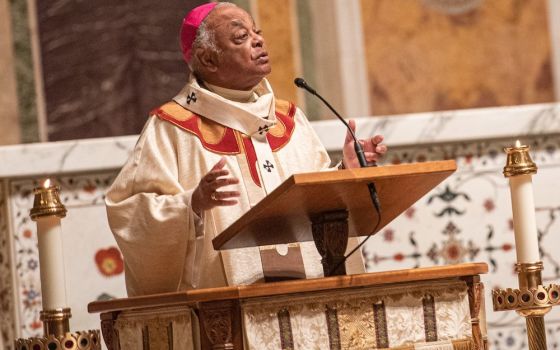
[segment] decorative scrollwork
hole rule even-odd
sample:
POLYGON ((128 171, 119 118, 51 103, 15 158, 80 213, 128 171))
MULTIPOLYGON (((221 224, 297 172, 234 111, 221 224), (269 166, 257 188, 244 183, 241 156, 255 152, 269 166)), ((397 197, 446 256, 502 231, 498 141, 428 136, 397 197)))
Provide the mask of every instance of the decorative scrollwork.
POLYGON ((206 303, 200 308, 201 320, 203 322, 206 335, 214 348, 218 349, 233 349, 233 340, 232 336, 233 332, 233 315, 235 307, 234 303, 230 300, 225 302, 217 303, 206 303))
POLYGON ((342 275, 346 274, 344 264, 341 264, 344 258, 348 242, 348 212, 344 210, 322 213, 312 218, 312 232, 314 241, 318 251, 322 258, 322 263, 325 276, 336 275, 342 275), (332 270, 336 267, 336 271, 332 270))

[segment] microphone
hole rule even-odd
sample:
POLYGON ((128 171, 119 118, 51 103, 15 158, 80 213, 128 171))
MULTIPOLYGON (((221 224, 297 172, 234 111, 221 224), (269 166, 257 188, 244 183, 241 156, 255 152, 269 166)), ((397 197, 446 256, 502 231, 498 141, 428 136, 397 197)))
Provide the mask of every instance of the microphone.
POLYGON ((352 130, 348 124, 332 106, 320 95, 312 88, 311 88, 303 78, 299 77, 294 80, 295 85, 300 88, 304 89, 320 99, 335 115, 346 127, 350 133, 354 141, 354 147, 357 158, 361 167, 368 167, 368 165, 364 153, 363 149, 361 145, 358 141, 353 130, 352 130))
MULTIPOLYGON (((320 95, 312 88, 307 83, 303 78, 299 77, 294 80, 295 85, 300 88, 304 89, 321 100, 335 115, 346 127, 353 139, 355 152, 361 167, 368 167, 362 146, 358 141, 353 130, 352 130, 348 124, 332 106, 320 95)), ((367 184, 370 195, 372 201, 378 215, 378 220, 372 232, 357 246, 349 253, 331 270, 331 274, 338 269, 341 265, 345 263, 348 257, 350 256, 363 246, 366 241, 374 234, 381 222, 381 214, 380 203, 375 184, 372 182, 367 184)))
MULTIPOLYGON (((351 135, 354 141, 354 149, 360 165, 362 168, 369 166, 366 160, 363 149, 361 145, 358 141, 353 130, 352 130, 348 124, 332 106, 320 95, 316 91, 316 90, 309 86, 303 78, 299 77, 294 80, 295 85, 300 88, 304 89, 313 95, 317 97, 331 110, 340 121, 344 124, 351 135)), ((378 214, 380 213, 380 203, 376 189, 374 183, 369 183, 368 188, 372 200, 378 214)))

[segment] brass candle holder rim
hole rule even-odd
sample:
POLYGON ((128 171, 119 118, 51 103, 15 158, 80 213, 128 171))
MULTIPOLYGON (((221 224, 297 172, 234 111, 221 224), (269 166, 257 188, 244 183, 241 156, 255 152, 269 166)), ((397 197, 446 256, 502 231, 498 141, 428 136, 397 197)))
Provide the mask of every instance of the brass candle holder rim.
POLYGON ((523 175, 531 175, 536 173, 538 169, 536 164, 534 163, 529 154, 530 146, 524 145, 518 145, 520 146, 509 147, 505 147, 504 150, 507 154, 507 158, 505 167, 503 169, 503 173, 505 177, 509 177, 523 175))
POLYGON ((30 213, 31 219, 35 221, 37 219, 42 217, 51 216, 57 216, 61 218, 65 217, 66 215, 67 210, 63 207, 55 207, 51 208, 40 208, 36 210, 31 209, 30 213))
POLYGON ((545 268, 542 261, 537 261, 539 262, 527 263, 515 263, 515 272, 519 273, 520 272, 534 272, 541 271, 545 268))
POLYGON ((56 185, 52 185, 47 187, 37 187, 33 189, 35 196, 33 206, 30 212, 30 216, 33 221, 35 221, 39 218, 49 216, 55 216, 62 218, 66 216, 67 210, 60 200, 59 195, 60 187, 56 185))
POLYGON ((58 185, 50 184, 52 185, 50 185, 46 187, 42 186, 34 187, 33 190, 34 194, 38 194, 40 192, 52 191, 57 190, 55 191, 60 191, 61 187, 58 185))
POLYGON ((530 146, 526 145, 520 145, 518 146, 504 147, 503 150, 508 153, 515 151, 522 151, 529 150, 530 148, 530 146))
POLYGON ((40 318, 42 321, 49 320, 55 320, 67 318, 71 318, 72 314, 71 313, 71 309, 69 308, 58 308, 56 309, 44 310, 40 311, 40 318))
MULTIPOLYGON (((548 312, 552 306, 556 306, 560 304, 560 286, 555 284, 545 286, 541 284, 541 285, 530 287, 499 289, 494 289, 492 292, 492 296, 494 311, 510 311, 533 310, 540 310, 544 313, 548 312)), ((532 313, 534 315, 536 311, 532 313)))
POLYGON ((511 168, 504 168, 503 173, 505 177, 512 177, 522 175, 531 175, 536 173, 538 169, 536 166, 517 166, 519 167, 511 168))

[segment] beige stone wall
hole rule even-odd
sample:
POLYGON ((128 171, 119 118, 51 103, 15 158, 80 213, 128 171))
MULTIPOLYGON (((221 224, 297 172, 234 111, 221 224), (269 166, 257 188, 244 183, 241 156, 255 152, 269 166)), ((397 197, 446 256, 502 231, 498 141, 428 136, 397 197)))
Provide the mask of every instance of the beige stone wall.
POLYGON ((10 14, 8 0, 0 0, 0 80, 1 84, 0 89, 0 105, 2 109, 0 116, 0 145, 13 144, 20 143, 20 127, 18 115, 18 103, 17 99, 14 60, 10 14))
POLYGON ((361 0, 364 36, 372 110, 373 114, 386 114, 494 106, 513 105, 555 101, 551 65, 551 51, 546 0, 506 0, 482 1, 479 7, 466 13, 450 15, 425 5, 430 1, 388 0, 361 0))
POLYGON ((258 24, 263 31, 272 65, 272 73, 268 77, 273 87, 276 96, 283 99, 298 102, 298 96, 297 89, 293 83, 294 78, 298 76, 299 69, 298 64, 299 52, 296 40, 298 35, 294 9, 294 0, 257 0, 256 5, 257 15, 255 16, 258 24))

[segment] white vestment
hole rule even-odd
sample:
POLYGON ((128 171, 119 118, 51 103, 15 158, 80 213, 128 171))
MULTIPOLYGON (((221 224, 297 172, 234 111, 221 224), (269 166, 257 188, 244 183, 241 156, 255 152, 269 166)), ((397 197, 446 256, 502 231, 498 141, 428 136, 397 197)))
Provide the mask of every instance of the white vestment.
MULTIPOLYGON (((187 289, 249 284, 264 280, 258 247, 217 252, 213 249, 211 240, 292 174, 325 170, 331 165, 329 157, 301 110, 286 101, 276 101, 266 79, 255 89, 249 102, 238 102, 230 100, 199 86, 196 79, 192 79, 172 101, 155 110, 145 125, 133 153, 107 193, 106 200, 109 223, 124 257, 127 288, 129 296, 168 292, 187 289), (191 210, 191 195, 201 179, 222 157, 227 158, 225 168, 241 182, 219 190, 240 190, 239 205, 216 207, 199 217, 191 210)), ((320 257, 312 241, 300 244, 306 278, 321 277, 323 273, 320 257)), ((347 262, 347 273, 364 272, 361 254, 355 254, 347 262)), ((355 247, 354 240, 348 249, 355 247)))

